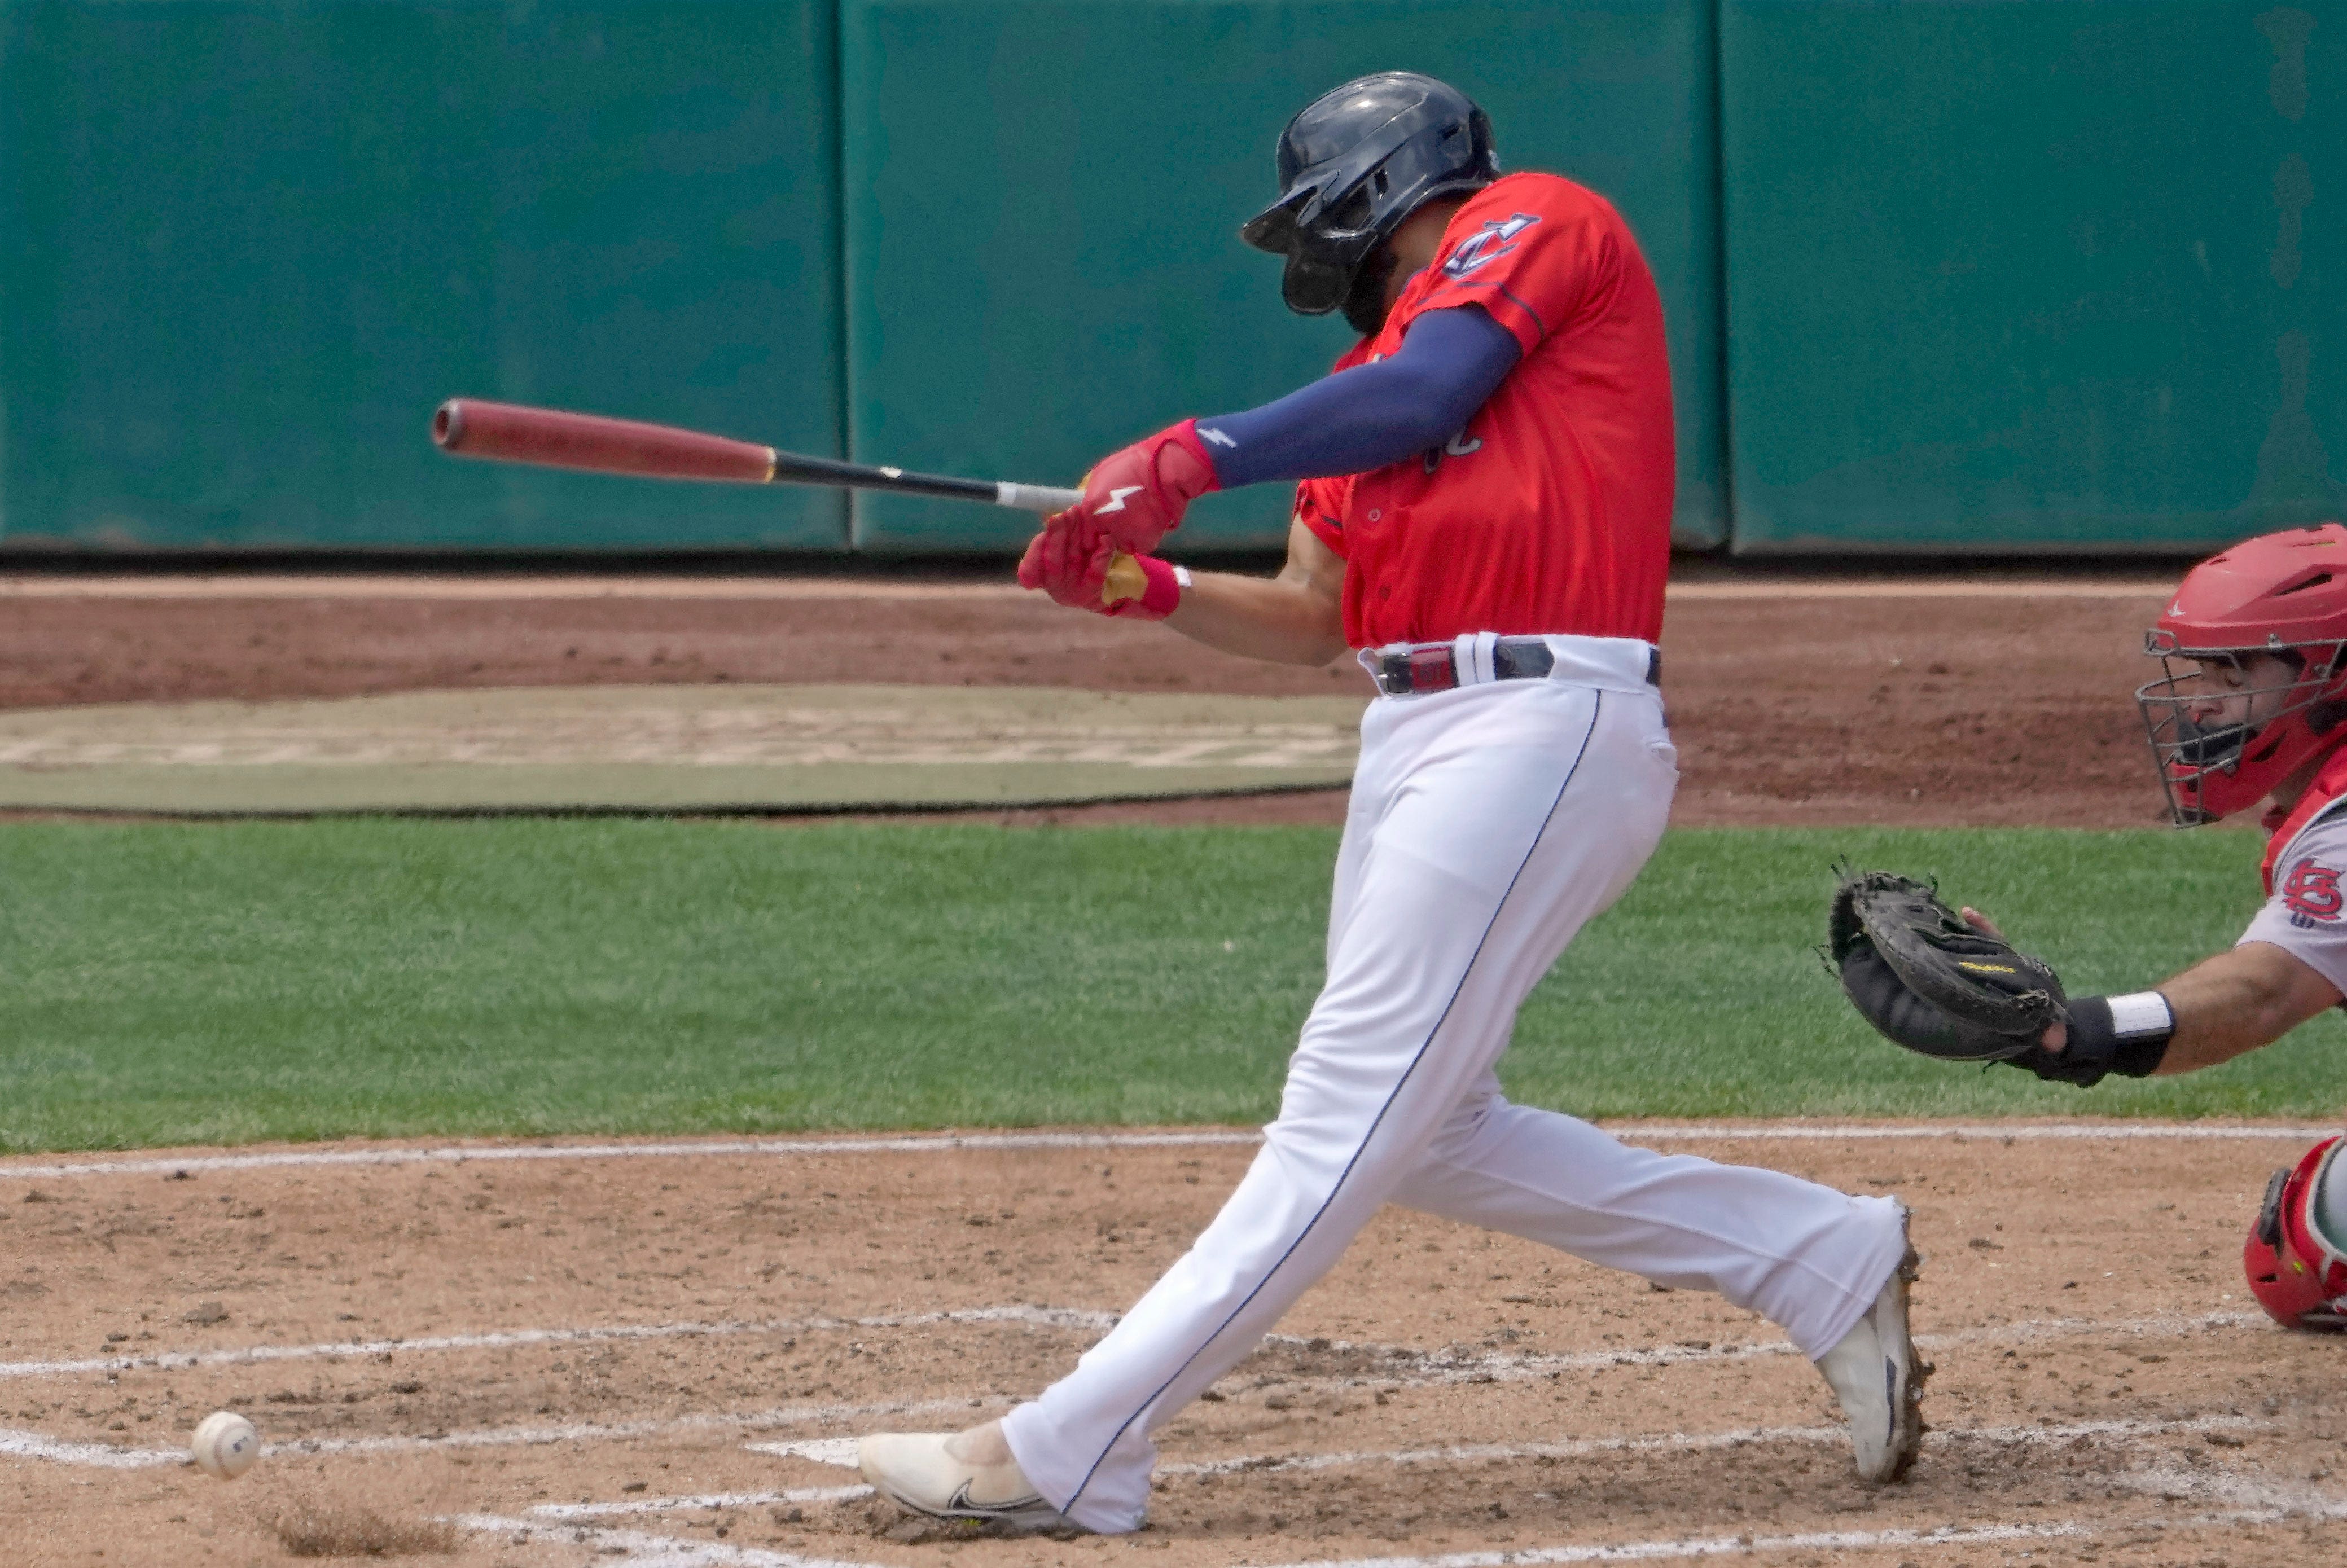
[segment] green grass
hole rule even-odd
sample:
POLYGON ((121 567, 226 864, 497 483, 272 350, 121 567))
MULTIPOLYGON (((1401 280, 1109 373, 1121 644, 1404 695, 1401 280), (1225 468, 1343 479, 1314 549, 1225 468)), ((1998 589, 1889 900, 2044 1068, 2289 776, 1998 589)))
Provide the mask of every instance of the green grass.
MULTIPOLYGON (((0 828, 6 1030, 0 1037, 0 1148, 25 1150, 364 1135, 731 1131, 1067 1122, 1256 1122, 1273 1113, 1283 1062, 1317 984, 1332 833, 1294 829, 1045 831, 532 820, 440 823, 366 820, 197 826, 17 824, 0 828)), ((2255 1057, 2188 1080, 2077 1091, 2007 1071, 1940 1067, 1900 1053, 1859 1025, 1812 956, 1835 855, 1940 876, 2086 990, 2138 987, 2230 940, 2257 902, 2250 835, 1704 831, 1674 835, 1625 902, 1590 930, 1527 1005, 1506 1072, 1512 1094, 1588 1115, 2332 1114, 2347 1099, 2347 1060, 2334 1017, 2255 1057)))

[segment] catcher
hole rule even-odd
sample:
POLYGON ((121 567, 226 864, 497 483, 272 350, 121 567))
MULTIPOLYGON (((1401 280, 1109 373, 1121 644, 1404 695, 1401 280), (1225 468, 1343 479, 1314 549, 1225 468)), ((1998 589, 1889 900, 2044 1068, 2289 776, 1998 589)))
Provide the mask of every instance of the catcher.
MULTIPOLYGON (((2179 826, 2204 825, 2264 803, 2266 902, 2236 945, 2144 991, 2108 997, 2066 997, 2049 967, 2014 949, 1978 910, 1950 911, 1929 887, 1883 872, 1845 876, 1831 909, 1828 953, 1859 1011, 1892 1040, 1937 1058, 1999 1062, 2087 1088, 2112 1073, 2140 1077, 2209 1068, 2273 1041, 2347 996, 2347 528, 2335 522, 2256 537, 2193 568, 2145 641, 2165 673, 2137 692, 2171 814, 2179 826)), ((2347 1326, 2347 1164, 2335 1134, 2274 1175, 2244 1250, 2250 1289, 2285 1327, 2333 1329, 2347 1326)))

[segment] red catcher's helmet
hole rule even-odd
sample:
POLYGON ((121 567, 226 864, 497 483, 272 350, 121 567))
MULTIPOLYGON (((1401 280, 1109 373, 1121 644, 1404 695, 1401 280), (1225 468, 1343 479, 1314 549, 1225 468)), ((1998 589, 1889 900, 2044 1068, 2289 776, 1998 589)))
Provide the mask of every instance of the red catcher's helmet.
POLYGON ((2286 1327, 2338 1332, 2347 1323, 2347 1259, 2316 1231, 2311 1217, 2311 1200, 2327 1166, 2343 1146, 2341 1135, 2316 1143, 2295 1165, 2276 1170, 2244 1247, 2244 1265, 2250 1291, 2273 1318, 2286 1327))
POLYGON ((2257 804, 2301 765, 2347 736, 2347 526, 2333 522, 2259 536, 2203 561, 2188 572, 2146 641, 2146 653, 2161 659, 2165 674, 2137 693, 2173 818, 2183 826, 2216 820, 2257 804), (2244 674, 2250 656, 2273 654, 2296 667, 2290 677, 2256 687, 2239 678, 2222 684, 2214 668, 2225 664, 2244 674), (2191 713, 2219 693, 2271 710, 2250 723, 2196 723, 2191 713))

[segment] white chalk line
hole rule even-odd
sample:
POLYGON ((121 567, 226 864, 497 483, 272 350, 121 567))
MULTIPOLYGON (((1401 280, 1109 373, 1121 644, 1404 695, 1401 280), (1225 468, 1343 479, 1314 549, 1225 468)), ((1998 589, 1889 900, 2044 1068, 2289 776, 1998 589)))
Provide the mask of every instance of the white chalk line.
POLYGON ((138 1470, 170 1464, 193 1464, 186 1450, 138 1450, 56 1439, 36 1431, 18 1429, 0 1429, 0 1456, 48 1460, 66 1464, 108 1470, 138 1470))
MULTIPOLYGON (((1850 1440, 1846 1427, 1755 1427, 1712 1433, 1582 1439, 1537 1443, 1438 1445, 1401 1450, 1232 1456, 1215 1460, 1161 1462, 1154 1473, 1161 1477, 1194 1477, 1325 1471, 1336 1469, 1578 1458, 1649 1452, 1698 1452, 1778 1443, 1844 1444, 1850 1440)), ((2133 1438, 2262 1430, 2274 1424, 2253 1418, 2224 1416, 2161 1421, 2127 1419, 1934 1429, 1923 1440, 1928 1448, 1945 1448, 1963 1440, 2003 1444, 2066 1442, 2084 1437, 2133 1438)), ((549 1518, 579 1519, 846 1500, 871 1494, 868 1485, 682 1496, 605 1502, 535 1505, 528 1512, 549 1518)), ((853 1469, 857 1463, 855 1440, 818 1440, 805 1443, 747 1443, 745 1450, 853 1469)))
MULTIPOLYGON (((536 1504, 527 1510, 532 1517, 557 1520, 601 1518, 679 1512, 716 1512, 786 1504, 848 1501, 873 1494, 871 1486, 859 1484, 748 1492, 712 1493, 603 1503, 536 1504)), ((755 1452, 780 1445, 745 1445, 755 1452)))
POLYGON ((593 1546, 617 1553, 620 1560, 655 1568, 879 1568, 876 1564, 849 1560, 811 1556, 769 1548, 682 1539, 641 1532, 582 1525, 548 1525, 544 1521, 486 1514, 457 1515, 452 1522, 462 1529, 478 1533, 501 1535, 518 1544, 538 1539, 593 1546))
MULTIPOLYGON (((1552 1443, 1436 1443, 1424 1449, 1339 1450, 1336 1453, 1241 1453, 1219 1460, 1170 1460, 1153 1472, 1161 1477, 1224 1477, 1323 1470, 1355 1470, 1370 1465, 1478 1465, 1490 1460, 1581 1460, 1615 1453, 1705 1453, 1720 1449, 1752 1449, 1764 1443, 1848 1443, 1848 1427, 1740 1427, 1728 1432, 1667 1432, 1657 1437, 1579 1437, 1552 1443)), ((2198 1416, 2179 1420, 2076 1420, 1983 1427, 1935 1427, 1922 1439, 1927 1449, 1945 1449, 1966 1440, 1992 1443, 2066 1443, 2081 1437, 2190 1437, 2200 1432, 2259 1432, 2275 1424, 2251 1416, 2198 1416)), ((668 1514, 709 1507, 753 1507, 872 1495, 869 1486, 837 1486, 605 1502, 542 1502, 529 1512, 566 1519, 597 1519, 607 1514, 668 1514)), ((855 1471, 857 1442, 851 1437, 828 1437, 804 1443, 743 1443, 748 1453, 773 1453, 855 1471)))
MULTIPOLYGON (((339 1438, 301 1438, 264 1443, 262 1456, 362 1454, 538 1446, 663 1437, 699 1430, 754 1430, 1003 1407, 1013 1402, 1006 1397, 960 1398, 779 1407, 759 1411, 711 1413, 626 1421, 566 1423, 425 1434, 339 1438)), ((22 1429, 0 1429, 0 1454, 126 1470, 190 1463, 185 1450, 138 1450, 67 1441, 22 1429)))
MULTIPOLYGON (((1117 1132, 1045 1132, 702 1141, 561 1145, 467 1145, 401 1149, 333 1149, 36 1163, 0 1163, 0 1179, 36 1180, 333 1166, 365 1167, 497 1162, 823 1155, 1179 1147, 1253 1146, 1261 1143, 1260 1132, 1234 1130, 1117 1132)), ((2338 1131, 2332 1127, 2191 1123, 2015 1123, 1822 1124, 1598 1124, 1624 1142, 2010 1140, 2021 1141, 2241 1140, 2312 1142, 2338 1131)))
MULTIPOLYGON (((752 1412, 708 1414, 621 1422, 570 1423, 415 1435, 302 1439, 270 1444, 264 1453, 366 1453, 620 1440, 712 1429, 767 1429, 928 1411, 989 1409, 1015 1402, 1005 1395, 988 1398, 793 1406, 752 1412)), ((1645 1367, 1796 1355, 1793 1346, 1782 1341, 1707 1347, 1670 1347, 1523 1356, 1487 1355, 1443 1359, 1405 1348, 1276 1335, 1266 1338, 1283 1346, 1382 1355, 1409 1360, 1416 1369, 1389 1373, 1301 1375, 1282 1379, 1290 1388, 1377 1386, 1405 1389, 1477 1381, 1512 1382, 1619 1366, 1645 1367)), ((2160 1338, 2261 1324, 2260 1313, 2215 1313, 2116 1321, 2074 1318, 2023 1321, 1915 1337, 1926 1351, 1969 1344, 2018 1344, 2089 1334, 2160 1338)), ((182 1450, 122 1449, 56 1439, 31 1430, 0 1428, 0 1454, 114 1469, 136 1469, 186 1462, 182 1450)), ((881 1327, 938 1323, 1010 1323, 1106 1329, 1116 1315, 1082 1309, 1013 1306, 855 1320, 811 1320, 806 1327, 881 1327)), ((812 1451, 841 1439, 749 1445, 758 1451, 843 1462, 831 1454, 812 1451)), ((404 1350, 506 1340, 505 1336, 468 1336, 433 1341, 388 1342, 404 1350)), ((524 1331, 528 1343, 567 1342, 557 1336, 588 1337, 610 1330, 524 1331)), ((702 1332, 725 1326, 668 1326, 676 1333, 702 1332)), ((244 1352, 215 1353, 231 1364, 247 1358, 244 1352)))
POLYGON ((824 1464, 852 1468, 858 1464, 858 1440, 855 1438, 824 1438, 743 1444, 745 1450, 780 1457, 799 1458, 824 1464))
POLYGON ((165 1158, 143 1158, 40 1164, 0 1164, 0 1178, 44 1179, 331 1166, 375 1166, 491 1162, 945 1153, 977 1151, 1251 1145, 1260 1142, 1260 1133, 1235 1131, 1112 1133, 1055 1132, 702 1141, 563 1145, 465 1145, 407 1149, 311 1150, 165 1158))
POLYGON ((1010 1323, 1104 1330, 1113 1327, 1118 1315, 1087 1310, 1017 1305, 851 1318, 814 1317, 796 1320, 729 1321, 523 1329, 399 1339, 395 1338, 280 1347, 263 1346, 223 1350, 161 1352, 150 1357, 0 1362, 0 1379, 260 1364, 322 1358, 361 1358, 489 1348, 764 1334, 911 1327, 940 1324, 1010 1323))

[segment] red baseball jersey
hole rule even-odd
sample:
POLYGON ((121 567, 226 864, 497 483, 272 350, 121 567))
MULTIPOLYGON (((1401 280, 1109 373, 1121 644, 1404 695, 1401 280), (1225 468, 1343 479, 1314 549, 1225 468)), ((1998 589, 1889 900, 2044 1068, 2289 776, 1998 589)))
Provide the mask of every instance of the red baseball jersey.
POLYGON ((1559 176, 1522 172, 1503 177, 1471 198, 1450 220, 1433 263, 1409 281, 1381 331, 1338 359, 1338 371, 1393 354, 1419 313, 1477 304, 1518 338, 1523 356, 1467 426, 1442 446, 1368 473, 1300 485, 1296 515, 1347 561, 1343 621, 1351 646, 1447 640, 1464 632, 1565 633, 1659 641, 1675 486, 1674 427, 1661 301, 1629 227, 1604 198, 1559 176))

